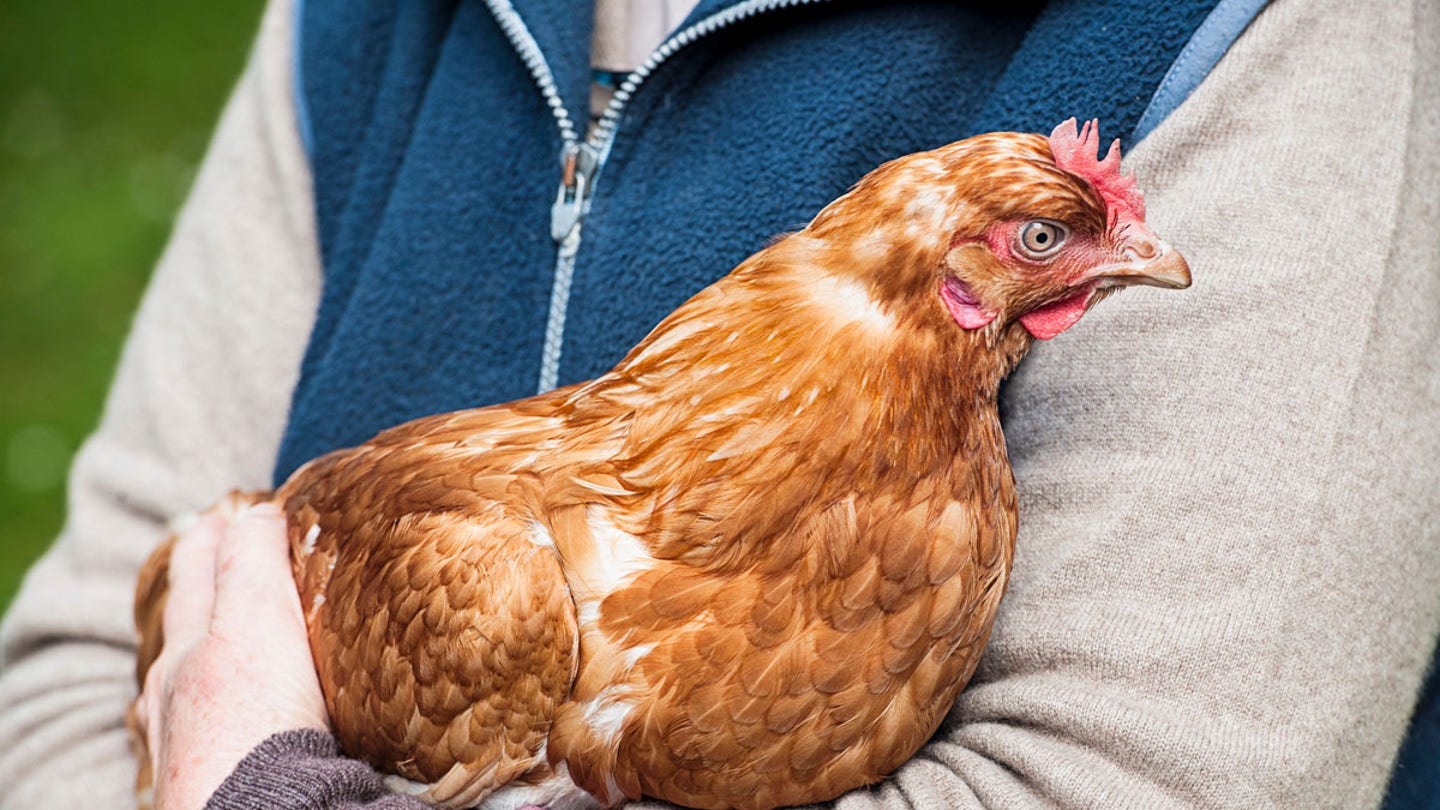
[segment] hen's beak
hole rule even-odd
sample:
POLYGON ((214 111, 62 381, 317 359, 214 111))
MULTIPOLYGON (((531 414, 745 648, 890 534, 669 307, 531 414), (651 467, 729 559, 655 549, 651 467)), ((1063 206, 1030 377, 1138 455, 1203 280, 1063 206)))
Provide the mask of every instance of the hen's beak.
POLYGON ((1175 289, 1186 289, 1191 283, 1191 277, 1187 262, 1181 254, 1168 244, 1149 233, 1127 239, 1122 261, 1097 268, 1087 275, 1087 280, 1099 280, 1101 287, 1143 285, 1175 289))

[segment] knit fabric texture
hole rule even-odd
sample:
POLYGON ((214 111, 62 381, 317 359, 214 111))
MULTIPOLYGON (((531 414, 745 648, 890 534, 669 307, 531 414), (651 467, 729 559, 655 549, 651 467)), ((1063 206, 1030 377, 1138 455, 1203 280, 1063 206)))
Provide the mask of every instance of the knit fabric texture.
POLYGON ((365 763, 342 757, 333 736, 316 728, 284 732, 274 735, 249 752, 206 804, 206 810, 311 810, 315 808, 338 810, 422 810, 428 806, 411 797, 393 794, 386 789, 380 776, 365 763))

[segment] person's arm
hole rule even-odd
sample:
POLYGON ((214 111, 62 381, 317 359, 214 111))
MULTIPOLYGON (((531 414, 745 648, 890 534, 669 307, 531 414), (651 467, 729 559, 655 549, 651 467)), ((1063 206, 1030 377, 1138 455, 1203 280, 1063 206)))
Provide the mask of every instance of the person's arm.
POLYGON ((221 121, 205 161, 133 325, 101 424, 79 453, 71 473, 68 518, 61 538, 32 571, 4 621, 0 681, 0 808, 133 807, 134 762, 123 725, 123 713, 136 692, 132 606, 138 565, 164 534, 169 518, 205 507, 233 487, 267 487, 295 380, 317 304, 320 282, 308 164, 301 146, 293 107, 291 2, 275 0, 265 14, 257 45, 221 121))
POLYGON ((163 614, 165 646, 148 671, 136 711, 152 763, 154 806, 163 810, 248 809, 423 810, 427 806, 412 797, 389 794, 380 776, 365 763, 342 757, 329 729, 324 698, 312 662, 303 614, 290 569, 289 543, 282 514, 273 504, 265 504, 241 511, 231 522, 216 513, 204 515, 175 542, 168 563, 168 595, 163 614))
POLYGON ((1440 213, 1440 147, 1435 138, 1440 95, 1440 6, 1425 0, 1357 6, 1337 0, 1275 0, 1247 31, 1195 94, 1128 157, 1146 191, 1150 222, 1189 258, 1195 286, 1180 294, 1133 290, 1091 312, 1079 327, 1033 352, 1003 393, 1002 414, 1020 491, 1020 523, 1013 577, 979 670, 935 740, 882 787, 843 798, 838 807, 1373 807, 1379 802, 1440 625, 1440 213))

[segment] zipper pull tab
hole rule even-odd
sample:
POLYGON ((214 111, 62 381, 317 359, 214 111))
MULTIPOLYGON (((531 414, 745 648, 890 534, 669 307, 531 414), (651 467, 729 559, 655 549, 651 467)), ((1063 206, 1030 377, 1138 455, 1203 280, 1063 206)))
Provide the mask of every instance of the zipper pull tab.
POLYGON ((587 144, 573 142, 566 145, 561 155, 562 167, 562 178, 552 210, 551 236, 558 243, 563 243, 578 227, 589 190, 589 182, 598 161, 595 150, 587 144))

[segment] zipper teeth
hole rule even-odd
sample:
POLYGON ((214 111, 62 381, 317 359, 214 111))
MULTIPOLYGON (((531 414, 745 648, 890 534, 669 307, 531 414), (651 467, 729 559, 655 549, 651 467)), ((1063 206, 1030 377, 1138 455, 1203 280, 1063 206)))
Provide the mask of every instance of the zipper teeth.
POLYGON ((550 299, 550 304, 541 356, 541 364, 537 385, 537 393, 543 393, 557 387, 564 329, 573 272, 575 252, 578 248, 578 234, 574 234, 562 244, 557 261, 550 299))
POLYGON ((641 65, 628 75, 612 96, 589 142, 599 150, 599 161, 594 174, 598 175, 612 144, 619 119, 627 103, 646 78, 678 51, 695 40, 756 14, 786 7, 807 5, 818 0, 748 0, 703 19, 673 34, 651 53, 641 65))
MULTIPOLYGON (((645 79, 679 50, 697 39, 754 14, 785 7, 806 5, 820 0, 746 0, 683 29, 669 37, 634 71, 617 88, 595 128, 584 143, 595 150, 596 158, 591 169, 584 199, 577 200, 579 216, 561 246, 555 270, 537 388, 540 393, 553 389, 557 384, 568 300, 584 217, 590 206, 590 199, 614 140, 618 122, 628 102, 645 79)), ((559 127, 567 148, 580 141, 560 98, 554 78, 537 44, 509 0, 484 0, 519 54, 542 91, 559 127)))
MULTIPOLYGON (((518 13, 508 0, 484 0, 487 7, 500 25, 504 34, 517 52, 540 90, 556 122, 566 150, 581 141, 559 94, 556 82, 541 50, 518 13)), ((578 221, 574 230, 561 246, 555 269, 550 308, 543 340, 538 389, 542 393, 557 385, 560 350, 575 253, 579 240, 578 221)))
POLYGON ((526 67, 539 87, 558 125, 562 138, 567 145, 579 141, 575 128, 563 104, 553 75, 539 47, 518 13, 508 0, 483 0, 500 24, 504 34, 520 55, 526 67))

